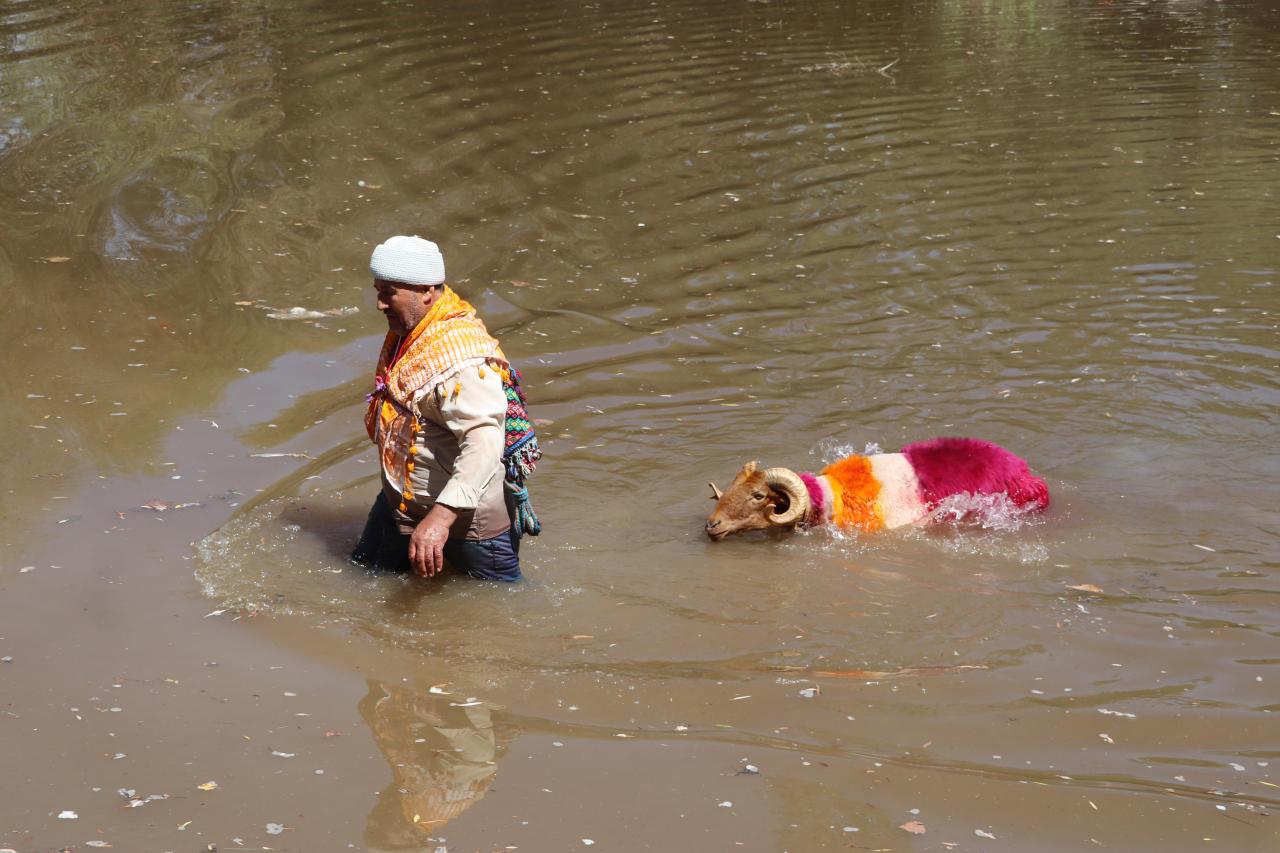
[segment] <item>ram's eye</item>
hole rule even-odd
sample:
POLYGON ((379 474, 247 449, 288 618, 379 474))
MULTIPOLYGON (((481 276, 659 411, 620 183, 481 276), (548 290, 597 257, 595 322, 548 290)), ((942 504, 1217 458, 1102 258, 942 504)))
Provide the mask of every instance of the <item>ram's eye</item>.
POLYGON ((763 493, 757 492, 752 492, 752 499, 757 501, 762 500, 767 496, 763 493))

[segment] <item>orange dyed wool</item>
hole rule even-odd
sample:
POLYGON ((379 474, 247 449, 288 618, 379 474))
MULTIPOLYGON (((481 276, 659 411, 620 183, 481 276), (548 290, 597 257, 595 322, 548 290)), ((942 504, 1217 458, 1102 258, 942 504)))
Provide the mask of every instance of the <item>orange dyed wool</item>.
POLYGON ((873 475, 870 462, 866 457, 855 455, 834 463, 823 469, 821 474, 827 478, 833 494, 832 521, 839 526, 854 527, 866 531, 878 530, 884 527, 884 519, 879 504, 881 484, 873 475))

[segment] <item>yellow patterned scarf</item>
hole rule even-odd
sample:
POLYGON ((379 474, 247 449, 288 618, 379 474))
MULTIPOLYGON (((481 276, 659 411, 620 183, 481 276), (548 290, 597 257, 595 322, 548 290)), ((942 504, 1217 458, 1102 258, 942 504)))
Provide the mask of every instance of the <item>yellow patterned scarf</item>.
POLYGON ((418 425, 413 408, 422 395, 454 378, 467 366, 488 363, 501 370, 507 370, 509 365, 496 339, 491 336, 471 305, 446 285, 442 293, 406 339, 389 331, 380 353, 375 379, 375 391, 370 394, 365 423, 370 438, 379 449, 385 473, 392 485, 404 484, 402 494, 406 500, 412 498, 407 476, 412 470, 411 454, 418 425))

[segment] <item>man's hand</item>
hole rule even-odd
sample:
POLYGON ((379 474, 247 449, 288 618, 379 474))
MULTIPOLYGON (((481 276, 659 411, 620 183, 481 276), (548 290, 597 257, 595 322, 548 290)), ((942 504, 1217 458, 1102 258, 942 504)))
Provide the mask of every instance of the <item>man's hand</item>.
POLYGON ((409 543, 409 560, 416 574, 422 577, 432 577, 443 569, 443 550, 451 527, 458 514, 450 507, 437 503, 417 525, 411 535, 409 543))

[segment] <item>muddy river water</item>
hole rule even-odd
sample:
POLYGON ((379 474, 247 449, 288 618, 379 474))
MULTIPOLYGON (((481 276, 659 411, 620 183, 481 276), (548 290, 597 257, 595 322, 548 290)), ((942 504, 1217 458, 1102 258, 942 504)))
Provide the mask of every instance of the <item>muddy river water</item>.
POLYGON ((853 0, 607 0, 584 2, 226 0, 199 2, 0 1, 0 434, 5 463, 0 489, 0 849, 391 851, 1274 851, 1280 848, 1280 497, 1276 447, 1280 405, 1280 9, 1244 0, 853 0), (450 576, 431 582, 363 572, 345 561, 377 484, 360 414, 385 321, 374 309, 366 264, 372 245, 397 232, 440 241, 456 288, 476 305, 524 375, 546 454, 531 487, 546 532, 524 543, 525 583, 502 587, 450 576), (725 484, 746 460, 810 471, 845 454, 943 435, 974 435, 1012 448, 1049 482, 1055 504, 1038 519, 990 511, 962 524, 860 537, 819 531, 707 541, 708 480, 725 484))

